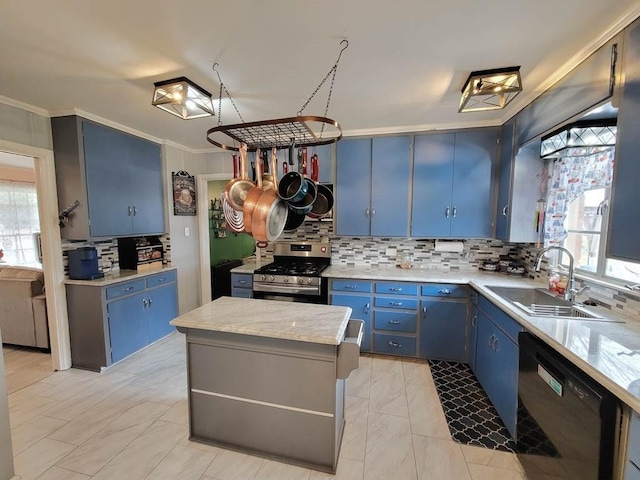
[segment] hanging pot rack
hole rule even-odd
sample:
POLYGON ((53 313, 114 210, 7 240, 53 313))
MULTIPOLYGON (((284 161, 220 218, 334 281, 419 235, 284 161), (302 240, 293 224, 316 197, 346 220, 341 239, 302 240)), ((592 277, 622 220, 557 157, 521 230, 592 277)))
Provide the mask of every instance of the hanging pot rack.
POLYGON ((218 63, 213 64, 213 70, 217 73, 220 85, 217 126, 206 131, 207 142, 225 150, 238 151, 242 143, 246 143, 248 151, 254 151, 258 149, 281 149, 290 147, 292 143, 299 147, 310 147, 335 143, 342 138, 342 129, 338 122, 326 116, 328 111, 338 66, 342 53, 348 48, 349 42, 345 39, 340 42, 341 48, 337 60, 315 90, 306 101, 295 117, 291 117, 250 122, 245 122, 227 89, 224 85, 217 70, 218 63), (324 116, 302 115, 303 111, 325 82, 332 75, 331 84, 327 99, 324 116), (228 125, 221 125, 221 111, 223 90, 243 123, 228 125), (224 134, 229 138, 228 142, 218 141, 219 135, 214 139, 215 134, 224 134))

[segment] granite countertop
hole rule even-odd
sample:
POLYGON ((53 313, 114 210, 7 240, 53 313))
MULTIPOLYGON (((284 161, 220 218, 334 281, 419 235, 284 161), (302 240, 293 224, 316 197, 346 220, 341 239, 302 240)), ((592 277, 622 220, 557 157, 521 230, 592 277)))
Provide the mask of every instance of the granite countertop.
POLYGON ((271 262, 260 262, 255 259, 251 259, 249 260, 244 260, 243 265, 236 267, 231 270, 231 273, 238 273, 253 274, 256 269, 263 265, 271 262))
POLYGON ((179 327, 240 334, 332 345, 339 345, 343 338, 352 310, 347 307, 294 303, 232 297, 221 297, 176 318, 169 324, 179 327))
POLYGON ((167 271, 175 270, 178 268, 174 266, 163 266, 162 269, 146 272, 138 272, 134 270, 120 270, 113 273, 105 273, 105 277, 92 280, 75 280, 67 278, 63 282, 64 284, 73 285, 78 285, 102 287, 121 282, 149 276, 149 275, 160 274, 167 271))
POLYGON ((506 286, 544 288, 544 284, 538 281, 496 273, 473 270, 448 271, 424 269, 402 269, 390 267, 370 267, 332 266, 323 272, 323 277, 351 279, 468 284, 488 299, 529 331, 562 355, 636 411, 640 412, 640 321, 613 312, 603 307, 585 307, 608 321, 550 318, 529 316, 487 287, 506 286))

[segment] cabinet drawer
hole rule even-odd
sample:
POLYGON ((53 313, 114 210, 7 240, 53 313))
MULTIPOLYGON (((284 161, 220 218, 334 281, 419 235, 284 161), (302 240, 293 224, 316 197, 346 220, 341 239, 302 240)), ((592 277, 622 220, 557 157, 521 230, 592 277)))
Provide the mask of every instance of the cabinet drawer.
POLYGON ((501 329, 510 337, 512 341, 518 344, 518 336, 519 332, 524 331, 524 328, 516 321, 486 298, 480 295, 479 300, 479 308, 501 329))
POLYGON ((631 418, 627 451, 627 459, 634 463, 636 465, 640 465, 640 416, 635 411, 631 411, 631 418))
POLYGON ((338 291, 361 292, 370 293, 372 290, 372 283, 370 282, 355 281, 343 280, 334 280, 332 284, 332 290, 338 291))
POLYGON ((174 282, 176 281, 176 270, 167 272, 162 274, 158 274, 151 276, 146 279, 146 284, 147 288, 152 288, 164 284, 174 282))
POLYGON ((418 304, 418 300, 416 299, 399 298, 389 297, 376 297, 374 301, 374 306, 380 307, 400 309, 417 310, 418 304))
POLYGON ((245 288, 252 288, 253 284, 253 274, 232 274, 232 287, 245 288))
POLYGON ((450 284, 428 284, 422 286, 422 296, 446 297, 463 298, 469 296, 469 290, 466 285, 450 284))
POLYGON ((375 289, 377 293, 382 293, 398 295, 417 295, 418 291, 418 286, 414 284, 398 283, 376 283, 375 289))
POLYGON ((248 298, 252 298, 253 296, 253 291, 252 289, 242 288, 238 288, 232 287, 232 297, 248 298))
POLYGON ((122 283, 106 288, 106 298, 111 299, 116 298, 134 293, 139 292, 145 289, 145 279, 140 279, 140 280, 122 283))
POLYGON ((415 356, 416 352, 416 337, 394 335, 390 334, 374 333, 374 352, 393 354, 398 355, 415 356))
POLYGON ((415 313, 398 312, 386 311, 374 311, 374 325, 375 329, 384 330, 410 332, 416 332, 416 326, 417 322, 415 313))

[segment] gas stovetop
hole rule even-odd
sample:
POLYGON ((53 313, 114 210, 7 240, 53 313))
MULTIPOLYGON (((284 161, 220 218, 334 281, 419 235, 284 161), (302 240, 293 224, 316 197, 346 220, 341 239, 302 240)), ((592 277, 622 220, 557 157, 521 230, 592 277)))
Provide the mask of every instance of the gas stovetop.
POLYGON ((328 265, 324 263, 309 261, 289 261, 281 262, 276 261, 255 270, 255 274, 287 275, 298 276, 319 276, 322 271, 326 269, 328 265))

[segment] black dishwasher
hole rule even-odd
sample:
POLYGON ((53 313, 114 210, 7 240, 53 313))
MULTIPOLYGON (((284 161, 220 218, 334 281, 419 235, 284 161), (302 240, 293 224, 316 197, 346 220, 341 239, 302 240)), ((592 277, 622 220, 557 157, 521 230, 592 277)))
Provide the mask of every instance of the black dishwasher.
POLYGON ((547 478, 590 480, 613 480, 614 452, 616 442, 619 405, 616 397, 547 345, 529 333, 519 333, 519 373, 518 394, 519 400, 517 438, 519 451, 518 456, 528 480, 547 478))

